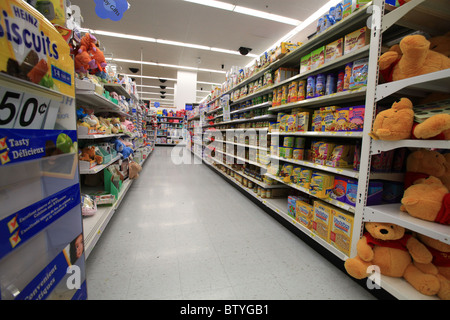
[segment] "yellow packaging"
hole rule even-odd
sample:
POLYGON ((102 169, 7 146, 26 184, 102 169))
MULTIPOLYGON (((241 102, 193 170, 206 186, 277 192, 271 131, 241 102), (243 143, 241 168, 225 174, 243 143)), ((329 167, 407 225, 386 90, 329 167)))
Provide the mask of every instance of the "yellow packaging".
POLYGON ((331 207, 320 201, 314 201, 312 223, 312 231, 321 238, 329 243, 330 227, 331 227, 332 215, 331 207))
POLYGON ((328 198, 329 194, 333 188, 334 186, 334 175, 329 174, 322 172, 315 171, 312 173, 309 191, 311 195, 318 197, 323 199, 328 198))
POLYGON ((363 28, 357 30, 346 35, 344 39, 344 55, 359 49, 369 44, 370 40, 370 31, 367 27, 363 27, 363 28))
POLYGON ((329 236, 330 238, 330 243, 339 250, 349 256, 351 248, 352 236, 354 220, 354 216, 353 215, 335 208, 333 207, 331 211, 332 217, 329 236))
POLYGON ((280 133, 281 132, 288 132, 288 121, 290 117, 290 115, 286 115, 282 116, 282 117, 280 121, 279 128, 280 133))
POLYGON ((39 11, 53 24, 65 27, 66 23, 66 5, 65 7, 66 0, 37 0, 36 6, 39 11))
POLYGON ((301 167, 300 177, 299 175, 298 185, 306 189, 309 189, 312 175, 312 169, 302 168, 301 167))
POLYGON ((322 142, 318 147, 315 151, 316 151, 315 156, 315 162, 316 164, 325 165, 327 160, 330 159, 333 150, 334 150, 335 145, 336 144, 332 143, 322 142))
POLYGON ((301 113, 297 113, 297 126, 295 131, 304 132, 308 131, 309 129, 309 113, 307 112, 299 112, 301 113))
POLYGON ((291 182, 294 184, 298 184, 298 183, 300 176, 301 172, 301 168, 297 166, 294 166, 293 171, 291 177, 291 182))
POLYGON ((68 45, 61 35, 47 19, 33 7, 24 1, 12 0, 3 0, 2 7, 0 42, 1 51, 0 58, 0 71, 15 77, 23 79, 72 97, 75 95, 74 82, 74 62, 70 55, 70 50, 68 45))
POLYGON ((296 221, 298 222, 305 227, 310 230, 312 229, 312 222, 314 209, 313 206, 303 201, 299 200, 297 200, 296 205, 296 221))

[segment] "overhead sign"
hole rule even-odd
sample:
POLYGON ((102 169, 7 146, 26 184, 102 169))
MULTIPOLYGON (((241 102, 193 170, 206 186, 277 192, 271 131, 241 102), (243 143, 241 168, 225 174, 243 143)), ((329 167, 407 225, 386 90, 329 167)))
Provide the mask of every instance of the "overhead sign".
POLYGON ((103 19, 110 19, 114 21, 118 21, 122 19, 124 13, 128 10, 129 6, 128 2, 125 0, 94 0, 95 4, 96 4, 95 11, 98 16, 103 19))
POLYGON ((158 102, 154 102, 154 107, 158 108, 160 105, 160 103, 158 102))

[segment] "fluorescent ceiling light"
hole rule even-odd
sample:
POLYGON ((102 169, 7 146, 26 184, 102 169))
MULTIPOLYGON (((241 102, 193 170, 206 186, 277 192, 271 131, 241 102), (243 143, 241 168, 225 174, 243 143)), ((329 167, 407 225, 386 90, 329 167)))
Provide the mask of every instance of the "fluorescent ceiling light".
POLYGON ((227 72, 226 71, 210 69, 200 68, 185 66, 174 65, 170 64, 166 64, 151 62, 127 59, 115 58, 108 58, 109 61, 118 62, 134 63, 139 64, 156 66, 173 68, 178 69, 182 69, 196 71, 210 72, 217 73, 225 74, 227 72))
POLYGON ((232 4, 219 1, 211 0, 183 0, 185 1, 199 4, 203 5, 217 8, 225 10, 253 16, 256 17, 270 20, 282 23, 293 25, 300 25, 301 21, 294 19, 282 16, 269 13, 262 11, 240 6, 237 6, 232 4))
POLYGON ((208 6, 209 6, 225 10, 232 11, 235 7, 235 5, 219 1, 209 0, 184 0, 186 1, 203 5, 208 6))
MULTIPOLYGON (((100 35, 120 38, 136 40, 141 41, 151 42, 163 44, 178 46, 203 50, 212 51, 230 54, 237 55, 242 55, 236 50, 231 50, 218 48, 214 48, 207 46, 182 42, 168 40, 151 38, 147 37, 126 34, 106 31, 88 29, 84 28, 80 28, 80 32, 90 33, 94 35, 96 34, 100 35)), ((258 57, 253 54, 249 54, 245 57, 258 57)))

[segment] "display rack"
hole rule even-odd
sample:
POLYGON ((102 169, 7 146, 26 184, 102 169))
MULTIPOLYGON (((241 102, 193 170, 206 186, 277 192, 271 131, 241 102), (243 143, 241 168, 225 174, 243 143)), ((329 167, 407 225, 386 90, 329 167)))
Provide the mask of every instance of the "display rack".
POLYGON ((157 131, 156 146, 171 146, 180 145, 184 143, 183 133, 185 125, 184 117, 168 116, 159 115, 156 122, 157 124, 157 131))
MULTIPOLYGON (((347 258, 356 256, 356 244, 364 229, 364 223, 372 221, 393 223, 404 227, 409 230, 423 234, 450 244, 450 227, 420 220, 400 211, 398 203, 367 206, 368 188, 370 180, 381 180, 403 182, 404 174, 400 172, 394 173, 371 172, 371 157, 382 152, 405 147, 410 148, 427 148, 450 149, 449 141, 422 141, 418 140, 386 141, 374 140, 369 136, 378 103, 390 104, 399 97, 410 95, 416 97, 428 92, 439 92, 450 93, 450 69, 394 82, 379 84, 378 60, 387 42, 417 30, 422 30, 434 35, 445 34, 450 18, 450 2, 443 0, 413 0, 397 8, 387 5, 381 0, 375 0, 355 12, 351 15, 320 34, 315 36, 286 56, 270 64, 228 90, 223 90, 220 96, 211 99, 188 115, 188 122, 192 143, 188 144, 188 149, 198 158, 225 178, 232 181, 236 187, 247 192, 250 198, 256 198, 264 205, 281 216, 320 244, 324 251, 332 254, 343 263, 347 258), (354 206, 343 203, 330 198, 320 199, 353 215, 354 220, 350 254, 345 254, 316 235, 309 229, 302 226, 288 214, 286 198, 263 199, 242 184, 242 171, 236 170, 235 163, 259 166, 266 176, 291 189, 315 197, 306 189, 265 171, 268 165, 242 155, 242 150, 248 153, 255 148, 258 156, 268 156, 271 162, 290 163, 327 173, 350 177, 358 180, 357 198, 354 206), (256 129, 253 124, 254 118, 243 118, 224 121, 224 117, 240 114, 261 108, 268 108, 267 120, 275 118, 279 112, 284 112, 299 108, 311 111, 320 107, 340 105, 365 105, 363 131, 355 132, 281 132, 272 128, 264 128, 269 137, 295 136, 310 139, 333 139, 351 141, 360 145, 361 153, 359 170, 329 167, 302 160, 286 159, 270 152, 267 145, 257 146, 241 141, 229 141, 224 137, 229 131, 236 132, 256 129), (266 71, 274 71, 281 67, 299 67, 300 58, 315 49, 368 24, 372 26, 370 33, 370 44, 318 68, 295 76, 235 100, 230 100, 227 106, 231 108, 270 93, 275 89, 291 82, 324 72, 341 68, 349 62, 362 58, 368 58, 368 66, 367 85, 361 88, 274 106, 269 101, 257 103, 237 110, 226 110, 219 102, 221 97, 225 97, 263 76, 266 71), (241 155, 237 154, 240 147, 241 155)), ((436 296, 424 296, 414 289, 404 280, 382 276, 381 287, 397 299, 437 299, 436 296)))
MULTIPOLYGON (((147 112, 143 113, 141 105, 134 95, 129 94, 121 84, 104 84, 103 88, 112 92, 116 92, 128 99, 132 102, 132 107, 128 113, 121 110, 117 104, 92 90, 85 90, 86 84, 79 80, 76 89, 76 104, 79 106, 87 106, 93 109, 97 113, 103 112, 115 115, 120 115, 133 122, 136 132, 124 132, 113 134, 90 134, 78 135, 78 139, 83 143, 101 143, 116 138, 130 138, 133 142, 133 150, 135 153, 135 159, 142 166, 151 153, 154 149, 154 145, 156 132, 154 121, 156 121, 156 114, 152 122, 152 115, 149 117, 147 112)), ((126 178, 122 183, 115 199, 113 203, 98 205, 95 214, 83 216, 83 221, 85 253, 87 259, 106 228, 111 218, 119 207, 123 199, 127 193, 134 180, 126 178)), ((80 174, 83 176, 100 174, 108 167, 114 164, 119 164, 123 161, 120 153, 114 153, 111 160, 105 163, 96 165, 90 168, 80 168, 80 174)), ((89 187, 81 184, 81 192, 87 194, 96 194, 106 186, 98 187, 89 187)))

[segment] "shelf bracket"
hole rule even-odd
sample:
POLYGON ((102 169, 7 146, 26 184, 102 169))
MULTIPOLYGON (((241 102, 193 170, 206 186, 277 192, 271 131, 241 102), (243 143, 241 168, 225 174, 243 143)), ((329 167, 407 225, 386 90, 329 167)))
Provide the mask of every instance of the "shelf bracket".
POLYGON ((383 17, 383 20, 382 33, 384 32, 397 22, 413 9, 420 4, 426 0, 413 0, 411 1, 406 3, 390 12, 383 17))

